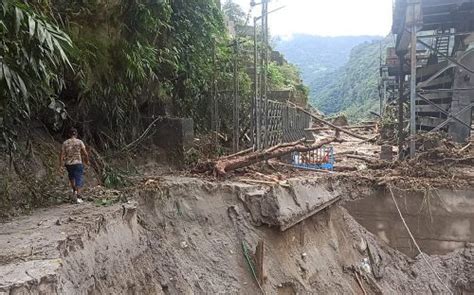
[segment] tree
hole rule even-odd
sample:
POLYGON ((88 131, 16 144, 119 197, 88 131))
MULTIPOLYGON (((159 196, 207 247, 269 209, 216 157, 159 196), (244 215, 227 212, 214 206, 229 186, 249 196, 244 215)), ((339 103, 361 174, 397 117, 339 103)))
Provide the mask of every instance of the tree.
POLYGON ((223 6, 223 11, 230 21, 234 22, 235 25, 244 25, 246 20, 246 15, 245 13, 239 5, 235 3, 231 0, 226 0, 226 1, 223 6))
POLYGON ((54 103, 57 96, 64 84, 63 73, 64 65, 71 66, 65 51, 72 45, 69 37, 56 26, 46 20, 44 16, 34 10, 26 3, 10 0, 1 0, 0 7, 0 125, 3 140, 9 150, 14 148, 14 127, 28 122, 35 112, 49 103, 56 111, 58 105, 54 103))

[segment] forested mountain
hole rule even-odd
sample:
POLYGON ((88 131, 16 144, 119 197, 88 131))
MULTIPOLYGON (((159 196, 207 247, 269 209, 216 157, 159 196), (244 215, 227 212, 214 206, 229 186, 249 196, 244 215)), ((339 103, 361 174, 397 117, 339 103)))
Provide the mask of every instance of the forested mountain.
POLYGON ((387 37, 386 39, 367 42, 357 46, 352 50, 349 60, 345 65, 334 72, 332 79, 320 87, 316 95, 312 97, 312 102, 320 108, 324 112, 329 114, 343 112, 350 118, 356 120, 368 117, 369 112, 378 110, 378 105, 379 97, 378 86, 381 46, 383 55, 391 42, 391 38, 387 37))
POLYGON ((358 119, 366 117, 370 111, 377 109, 379 96, 377 88, 378 84, 380 49, 382 44, 382 53, 385 53, 385 49, 391 41, 390 37, 385 38, 365 36, 355 37, 324 37, 299 35, 288 41, 278 41, 278 49, 282 51, 290 61, 298 65, 302 73, 304 81, 309 85, 312 104, 326 114, 332 114, 342 112, 346 113, 351 119, 358 119))
POLYGON ((299 67, 303 76, 305 83, 309 84, 319 77, 325 76, 327 72, 335 70, 342 66, 348 61, 350 53, 353 47, 364 42, 369 41, 374 39, 374 37, 366 36, 331 37, 315 36, 301 34, 297 34, 290 39, 283 39, 277 38, 274 42, 277 50, 283 53, 288 60, 299 67))

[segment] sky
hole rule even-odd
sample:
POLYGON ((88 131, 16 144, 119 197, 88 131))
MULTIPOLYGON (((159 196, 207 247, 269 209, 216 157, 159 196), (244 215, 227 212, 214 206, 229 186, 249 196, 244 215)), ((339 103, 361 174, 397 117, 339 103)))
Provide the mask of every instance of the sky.
MULTIPOLYGON (((392 19, 392 0, 271 0, 269 11, 282 6, 286 6, 281 10, 277 11, 269 15, 269 25, 270 31, 273 36, 279 36, 283 38, 289 38, 294 34, 305 34, 327 36, 344 36, 373 35, 386 36, 390 31, 392 19)), ((248 13, 250 6, 250 0, 232 0, 238 4, 248 13)), ((259 15, 261 11, 261 5, 254 8, 255 15, 259 15)))

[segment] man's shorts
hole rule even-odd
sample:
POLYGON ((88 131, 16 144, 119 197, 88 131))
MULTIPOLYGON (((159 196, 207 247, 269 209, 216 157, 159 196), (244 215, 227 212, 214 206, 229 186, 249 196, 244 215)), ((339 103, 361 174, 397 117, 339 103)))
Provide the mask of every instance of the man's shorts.
POLYGON ((83 164, 74 164, 72 165, 66 165, 66 167, 68 174, 69 180, 74 180, 75 186, 77 187, 81 187, 83 186, 83 182, 84 170, 83 164))

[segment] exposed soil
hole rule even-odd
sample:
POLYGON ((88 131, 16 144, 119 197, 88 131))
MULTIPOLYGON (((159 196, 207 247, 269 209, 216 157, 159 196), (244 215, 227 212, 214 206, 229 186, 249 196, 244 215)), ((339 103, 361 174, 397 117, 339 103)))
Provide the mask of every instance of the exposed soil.
MULTIPOLYGON (((219 179, 209 174, 175 173, 168 168, 150 161, 130 181, 135 184, 124 190, 109 190, 94 184, 95 177, 88 176, 87 203, 80 205, 62 205, 33 211, 31 215, 14 218, 0 225, 0 294, 261 294, 448 294, 448 289, 461 295, 474 291, 474 248, 472 244, 472 217, 466 204, 471 204, 474 173, 472 162, 472 149, 461 150, 456 146, 430 138, 421 139, 427 150, 420 153, 417 159, 405 162, 385 162, 379 160, 380 146, 353 140, 342 134, 344 143, 333 143, 336 153, 336 171, 306 171, 297 169, 275 160, 238 169, 219 179), (432 255, 426 258, 440 276, 441 282, 414 248, 384 192, 388 184, 396 191, 404 214, 423 250, 432 255), (258 273, 256 247, 259 242, 264 244, 264 273, 258 273), (420 222, 437 225, 426 228, 417 226, 420 222), (447 197, 443 199, 436 195, 442 189, 447 197), (461 197, 456 196, 455 190, 464 192, 461 197), (264 280, 259 287, 258 277, 264 280), (354 214, 354 219, 345 208, 354 214)), ((30 186, 50 178, 38 201, 48 196, 61 202, 67 197, 67 185, 51 167, 54 156, 50 147, 31 160, 36 174, 21 178, 21 166, 16 167, 12 178, 6 178, 13 186, 12 192, 33 192, 26 184, 30 179, 30 186), (48 184, 59 191, 50 193, 48 184)), ((6 208, 15 205, 11 196, 5 202, 6 208)), ((374 132, 359 130, 370 139, 374 132)), ((331 136, 331 132, 322 132, 319 137, 331 136)))
POLYGON ((163 178, 149 178, 127 192, 128 202, 96 207, 91 203, 80 205, 66 205, 37 211, 33 215, 16 219, 2 225, 0 231, 0 292, 11 294, 221 294, 259 294, 263 292, 270 294, 361 294, 365 293, 409 294, 446 293, 445 284, 455 292, 474 292, 474 248, 470 245, 444 256, 429 256, 429 260, 440 275, 443 284, 439 282, 420 256, 412 259, 393 249, 361 226, 337 203, 285 231, 279 229, 289 218, 312 209, 318 203, 310 204, 306 194, 321 196, 320 202, 324 202, 329 198, 340 197, 352 199, 364 196, 374 188, 336 179, 287 179, 286 184, 290 186, 248 184, 236 182, 212 182, 188 178, 167 177, 163 178), (259 241, 264 241, 264 281, 260 290, 253 276, 248 263, 259 241), (371 271, 365 272, 361 266, 364 257, 370 261, 371 271), (248 249, 249 254, 246 259, 243 249, 248 249))

